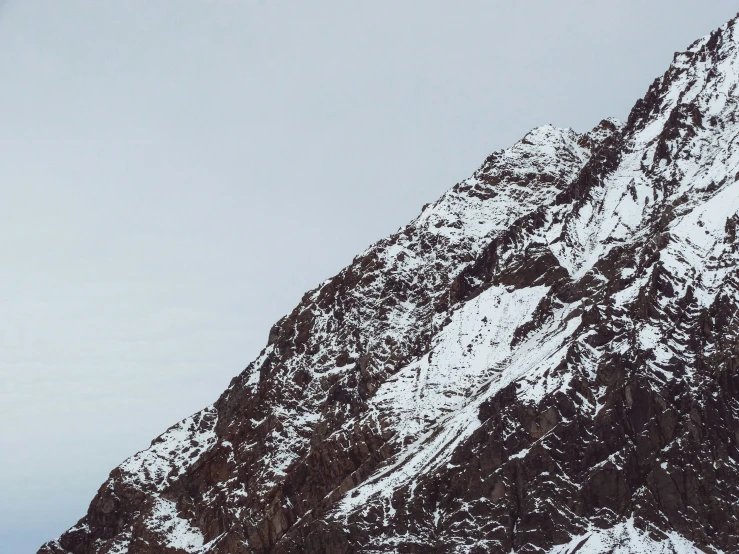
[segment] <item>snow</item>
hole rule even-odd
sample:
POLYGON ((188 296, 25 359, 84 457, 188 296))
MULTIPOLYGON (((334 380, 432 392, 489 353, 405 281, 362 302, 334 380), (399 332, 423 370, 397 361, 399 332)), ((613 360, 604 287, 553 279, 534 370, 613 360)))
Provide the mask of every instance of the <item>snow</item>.
POLYGON ((216 443, 216 435, 214 430, 217 419, 215 408, 211 406, 176 424, 152 442, 151 447, 134 455, 122 463, 120 468, 124 474, 124 481, 135 486, 161 491, 173 480, 182 474, 216 443))
POLYGON ((132 538, 132 531, 133 530, 129 529, 123 532, 116 536, 110 544, 106 545, 107 549, 107 554, 128 554, 130 545, 132 538))
MULTIPOLYGON (((738 106, 731 89, 738 81, 739 51, 733 43, 728 49, 726 57, 717 64, 688 62, 686 57, 678 56, 671 69, 678 77, 663 97, 664 109, 642 129, 627 138, 626 153, 615 171, 609 175, 603 185, 590 191, 591 196, 576 215, 565 223, 566 240, 553 246, 553 251, 574 278, 581 277, 616 244, 622 241, 641 240, 647 218, 656 208, 657 202, 673 202, 686 193, 695 193, 739 171, 739 150, 736 146, 739 128, 732 117, 738 106), (715 127, 705 124, 703 128, 693 126, 697 133, 689 142, 689 147, 674 158, 673 163, 654 172, 645 171, 644 152, 648 152, 647 160, 653 156, 657 138, 675 107, 695 102, 705 121, 712 116, 720 117, 722 124, 715 127), (654 186, 658 178, 678 181, 675 191, 666 199, 654 186), (647 206, 643 203, 647 196, 651 200, 647 206), (716 76, 709 79, 709 72, 716 76)), ((669 230, 677 235, 675 248, 685 253, 691 262, 701 258, 715 243, 728 216, 733 215, 739 207, 736 184, 727 186, 693 212, 675 222, 669 230), (697 220, 710 225, 710 229, 696 227, 697 220)), ((697 52, 705 41, 701 41, 690 50, 697 52)), ((736 29, 732 29, 732 40, 735 40, 736 29)))
POLYGON ((389 464, 382 467, 350 495, 345 496, 337 510, 339 514, 347 514, 364 507, 371 498, 382 497, 388 501, 396 489, 447 463, 455 447, 472 434, 480 425, 478 414, 484 401, 512 382, 528 378, 532 384, 521 389, 519 396, 520 401, 536 404, 547 394, 564 385, 554 377, 544 386, 542 375, 562 361, 571 336, 580 323, 580 317, 571 317, 564 326, 559 322, 575 309, 574 305, 561 310, 563 316, 555 318, 556 324, 546 325, 515 347, 510 346, 513 335, 517 328, 528 320, 541 299, 547 294, 549 287, 540 286, 509 291, 504 287, 492 287, 464 305, 452 317, 452 321, 440 332, 429 353, 401 370, 394 378, 384 383, 372 399, 369 413, 392 417, 398 433, 394 440, 402 452, 389 464))
POLYGON ((150 516, 147 520, 147 525, 151 530, 164 538, 164 544, 170 548, 182 550, 190 553, 195 552, 203 546, 204 541, 202 533, 185 519, 179 516, 175 503, 160 497, 156 500, 150 516))
MULTIPOLYGON (((673 70, 674 83, 663 93, 663 109, 642 128, 626 136, 622 159, 601 185, 592 188, 579 208, 569 215, 550 203, 544 211, 545 227, 522 241, 544 240, 574 281, 584 278, 615 246, 639 245, 655 239, 655 223, 669 210, 659 264, 679 299, 685 295, 690 282, 698 305, 707 308, 723 288, 731 265, 718 262, 728 253, 724 228, 727 219, 739 211, 739 181, 724 178, 739 172, 739 125, 732 122, 737 106, 726 83, 736 84, 737 48, 718 65, 718 79, 707 79, 710 64, 691 64, 681 74, 678 70, 687 57, 677 55, 673 70), (687 150, 673 153, 672 164, 653 162, 658 140, 673 109, 695 101, 705 120, 711 114, 722 118, 726 125, 697 127, 695 136, 687 137, 687 150), (668 181, 670 190, 656 185, 668 181)), ((341 519, 375 501, 389 505, 393 492, 405 486, 411 491, 418 474, 428 474, 448 462, 454 449, 480 425, 477 416, 481 402, 508 384, 519 381, 518 400, 537 405, 546 397, 569 386, 571 374, 551 376, 574 344, 581 356, 583 369, 594 382, 599 359, 607 350, 624 353, 634 346, 653 355, 647 364, 656 369, 669 364, 677 354, 689 360, 680 329, 664 329, 664 323, 644 321, 606 347, 594 348, 573 335, 580 324, 577 304, 555 308, 553 316, 520 344, 511 345, 512 332, 530 318, 539 301, 549 292, 545 287, 507 290, 494 285, 453 313, 450 322, 437 334, 428 353, 407 365, 382 385, 371 401, 370 418, 380 414, 391 419, 398 434, 392 439, 399 453, 342 501, 335 515, 341 519)), ((605 552, 691 553, 700 551, 676 534, 660 541, 640 531, 630 521, 606 531, 594 530, 551 552, 557 554, 577 549, 581 554, 605 552)), ((498 160, 515 160, 520 151, 533 146, 539 155, 557 157, 555 145, 566 134, 545 126, 533 131, 514 147, 500 154, 498 160)), ((621 278, 632 282, 613 296, 615 306, 626 311, 657 272, 657 265, 623 268, 621 278)), ((490 203, 491 212, 516 209, 515 186, 510 186, 490 203)), ((418 222, 449 222, 443 200, 423 212, 418 222)), ((581 396, 582 404, 595 418, 602 409, 603 386, 593 402, 581 396)), ((659 298, 659 309, 677 310, 665 296, 659 298)), ((505 220, 502 216, 497 226, 479 227, 494 233, 505 220)), ((510 458, 525 458, 530 450, 525 448, 510 458)), ((465 223, 458 232, 470 234, 475 231, 465 223)), ((683 378, 693 383, 694 376, 688 367, 683 378)), ((571 148, 574 157, 588 154, 571 148)), ((455 236, 442 225, 440 233, 455 236)), ((466 183, 476 185, 480 174, 466 183)), ((617 456, 606 460, 616 464, 617 456)))
MULTIPOLYGON (((704 554, 704 552, 688 540, 673 532, 667 534, 667 538, 663 540, 650 537, 648 533, 637 528, 632 518, 624 522, 605 530, 593 528, 587 532, 572 538, 569 543, 557 546, 546 553, 551 554, 602 554, 704 554)), ((715 554, 723 554, 722 551, 716 550, 715 554)))

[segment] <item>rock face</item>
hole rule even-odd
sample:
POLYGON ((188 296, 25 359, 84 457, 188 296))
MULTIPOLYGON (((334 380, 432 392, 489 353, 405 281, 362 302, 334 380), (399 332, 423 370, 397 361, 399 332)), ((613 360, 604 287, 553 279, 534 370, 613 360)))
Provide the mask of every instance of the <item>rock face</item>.
POLYGON ((113 471, 77 525, 39 550, 40 554, 75 554, 520 553, 574 554, 739 552, 739 24, 734 20, 677 55, 668 70, 635 105, 626 123, 606 119, 586 135, 549 126, 535 129, 509 149, 493 153, 471 177, 455 186, 406 227, 363 252, 342 272, 306 294, 299 305, 271 329, 267 346, 212 406, 176 425, 113 471))

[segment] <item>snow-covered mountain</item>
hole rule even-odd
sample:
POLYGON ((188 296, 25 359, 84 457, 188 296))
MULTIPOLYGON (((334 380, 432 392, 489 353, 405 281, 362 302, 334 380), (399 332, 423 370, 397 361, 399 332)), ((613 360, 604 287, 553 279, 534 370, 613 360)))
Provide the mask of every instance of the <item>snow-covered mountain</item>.
POLYGON ((40 554, 495 553, 570 554, 739 552, 739 27, 736 19, 677 54, 667 72, 653 83, 624 123, 608 119, 587 134, 546 126, 533 130, 509 149, 493 153, 470 178, 458 184, 405 227, 361 253, 349 267, 305 295, 300 304, 270 330, 267 346, 213 405, 177 424, 111 472, 78 525, 40 549, 40 554))

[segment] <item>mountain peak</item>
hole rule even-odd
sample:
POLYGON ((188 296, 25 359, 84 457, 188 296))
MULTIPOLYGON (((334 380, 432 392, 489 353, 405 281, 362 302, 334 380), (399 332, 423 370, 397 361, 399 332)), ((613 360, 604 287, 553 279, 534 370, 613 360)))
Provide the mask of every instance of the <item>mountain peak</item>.
MULTIPOLYGON (((639 100, 634 107, 628 119, 629 126, 636 130, 640 129, 649 121, 655 129, 659 126, 660 118, 655 116, 669 117, 673 110, 690 105, 696 118, 718 118, 728 113, 734 104, 733 94, 739 84, 739 65, 737 61, 739 54, 736 19, 733 19, 719 29, 694 42, 687 50, 676 53, 670 66, 663 76, 654 81, 644 98, 639 100)), ((702 123, 702 119, 695 122, 702 123)))

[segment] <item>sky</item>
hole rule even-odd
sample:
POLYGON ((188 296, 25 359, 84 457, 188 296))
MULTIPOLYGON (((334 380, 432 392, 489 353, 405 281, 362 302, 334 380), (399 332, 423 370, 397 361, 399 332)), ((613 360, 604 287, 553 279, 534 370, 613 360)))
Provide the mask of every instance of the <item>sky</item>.
POLYGON ((211 403, 265 345, 270 326, 299 302, 302 294, 350 263, 354 255, 415 217, 423 206, 472 173, 492 151, 511 145, 533 127, 549 123, 585 132, 610 115, 624 120, 634 102, 669 65, 673 54, 737 14, 736 2, 663 0, 610 2, 529 0, 517 3, 480 1, 277 2, 238 0, 4 0, 0 5, 0 430, 0 551, 6 554, 30 554, 79 520, 110 470, 177 421, 211 403))

